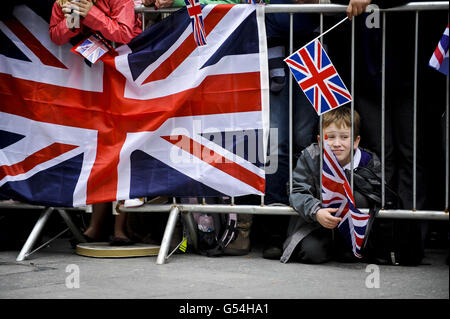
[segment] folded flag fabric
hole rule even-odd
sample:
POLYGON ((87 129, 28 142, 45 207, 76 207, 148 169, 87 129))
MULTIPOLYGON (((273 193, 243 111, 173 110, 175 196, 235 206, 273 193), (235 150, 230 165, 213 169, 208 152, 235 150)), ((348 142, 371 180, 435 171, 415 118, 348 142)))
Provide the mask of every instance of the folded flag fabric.
POLYGON ((352 100, 351 94, 347 89, 328 56, 319 40, 316 39, 295 52, 284 60, 288 65, 291 72, 299 85, 319 115, 329 111, 349 102, 352 100))
POLYGON ((443 35, 440 40, 429 62, 429 66, 434 68, 440 72, 448 76, 449 72, 449 25, 447 25, 443 35))
POLYGON ((342 218, 342 221, 338 224, 338 229, 343 236, 351 246, 354 254, 357 258, 362 258, 361 251, 363 244, 369 219, 369 214, 361 213, 356 207, 352 192, 344 171, 329 146, 325 137, 324 146, 322 181, 322 197, 323 207, 327 207, 338 208, 337 213, 333 216, 342 218))

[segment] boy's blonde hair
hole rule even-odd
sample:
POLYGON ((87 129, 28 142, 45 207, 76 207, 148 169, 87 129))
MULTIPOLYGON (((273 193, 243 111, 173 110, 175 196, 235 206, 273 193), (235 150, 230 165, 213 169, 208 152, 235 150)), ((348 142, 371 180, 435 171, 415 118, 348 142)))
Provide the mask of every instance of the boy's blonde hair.
MULTIPOLYGON (((323 114, 322 119, 322 127, 323 129, 327 127, 333 123, 339 128, 346 127, 351 128, 352 123, 351 122, 351 108, 346 106, 341 106, 336 109, 323 114)), ((354 109, 354 140, 358 137, 360 133, 360 117, 357 111, 354 109)))

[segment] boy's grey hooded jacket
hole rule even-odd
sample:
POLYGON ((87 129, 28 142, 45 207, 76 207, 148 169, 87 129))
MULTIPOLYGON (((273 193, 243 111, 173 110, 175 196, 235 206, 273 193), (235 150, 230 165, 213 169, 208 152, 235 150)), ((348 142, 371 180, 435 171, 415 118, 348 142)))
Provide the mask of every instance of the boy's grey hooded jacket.
MULTIPOLYGON (((311 233, 314 230, 323 227, 316 221, 316 213, 321 208, 320 195, 321 190, 320 181, 320 150, 317 143, 313 143, 302 151, 295 168, 293 172, 293 188, 290 197, 290 205, 300 214, 297 216, 292 216, 288 227, 287 238, 283 246, 283 254, 280 260, 284 263, 288 262, 294 250, 304 237, 311 233)), ((381 173, 381 164, 379 159, 375 154, 360 148, 362 155, 359 167, 365 167, 373 172, 376 176, 380 177, 381 173)), ((358 207, 362 207, 360 204, 365 197, 355 191, 354 197, 358 207)), ((350 171, 345 170, 348 180, 350 180, 350 171)), ((357 178, 354 181, 356 187, 357 178)), ((355 167, 354 172, 359 169, 355 167)))

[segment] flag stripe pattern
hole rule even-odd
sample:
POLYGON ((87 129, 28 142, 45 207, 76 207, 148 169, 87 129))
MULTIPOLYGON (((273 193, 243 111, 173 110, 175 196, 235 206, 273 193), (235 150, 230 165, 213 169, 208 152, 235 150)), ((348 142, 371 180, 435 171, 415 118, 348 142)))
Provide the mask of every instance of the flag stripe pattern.
POLYGON ((46 48, 42 46, 38 39, 17 19, 13 17, 13 18, 5 20, 5 24, 22 42, 26 44, 29 49, 35 54, 44 65, 60 68, 66 69, 65 65, 51 54, 46 48))
POLYGON ((200 4, 200 0, 184 0, 186 5, 189 16, 190 16, 193 30, 193 35, 197 46, 201 46, 206 45, 206 34, 203 19, 202 8, 200 4))
POLYGON ((354 254, 357 258, 362 258, 361 252, 361 248, 363 244, 367 226, 369 219, 369 215, 360 212, 356 207, 350 185, 341 166, 325 140, 324 145, 323 167, 322 176, 322 202, 324 207, 338 208, 338 212, 334 216, 341 217, 342 221, 338 224, 338 229, 351 246, 354 254))
POLYGON ((430 66, 443 73, 447 75, 449 69, 448 65, 449 53, 449 25, 447 25, 443 35, 440 40, 429 62, 429 66, 430 66))
POLYGON ((288 57, 285 60, 299 85, 318 114, 320 115, 333 109, 349 102, 353 99, 321 44, 319 40, 316 40, 298 50, 288 57))

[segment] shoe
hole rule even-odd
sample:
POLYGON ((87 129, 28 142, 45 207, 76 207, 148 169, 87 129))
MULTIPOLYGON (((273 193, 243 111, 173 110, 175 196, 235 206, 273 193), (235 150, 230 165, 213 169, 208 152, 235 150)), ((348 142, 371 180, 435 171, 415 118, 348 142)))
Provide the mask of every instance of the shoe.
POLYGON ((339 251, 335 253, 335 261, 343 263, 355 263, 359 262, 359 259, 354 255, 352 251, 339 251))
POLYGON ((237 218, 238 218, 237 226, 238 232, 236 239, 226 246, 223 251, 224 255, 233 256, 238 256, 247 255, 250 251, 250 233, 252 222, 252 215, 248 214, 239 214, 237 218))
POLYGON ((133 245, 134 243, 135 242, 127 238, 115 237, 112 236, 110 239, 110 246, 122 246, 133 245))
POLYGON ((283 251, 283 243, 282 236, 274 233, 272 234, 268 234, 265 236, 266 240, 264 241, 262 257, 266 259, 276 260, 281 258, 283 251))
POLYGON ((145 203, 144 198, 136 198, 134 199, 129 199, 124 201, 124 207, 127 208, 137 207, 141 206, 145 203))
POLYGON ((282 247, 280 247, 276 245, 269 245, 263 249, 263 253, 262 257, 266 259, 275 260, 277 260, 281 258, 283 252, 281 248, 282 247))
MULTIPOLYGON (((76 237, 71 237, 69 241, 70 243, 72 248, 75 249, 78 244, 83 243, 83 242, 78 241, 76 237)), ((86 243, 99 242, 100 240, 92 238, 84 234, 82 234, 82 235, 85 240, 84 242, 86 243)))

